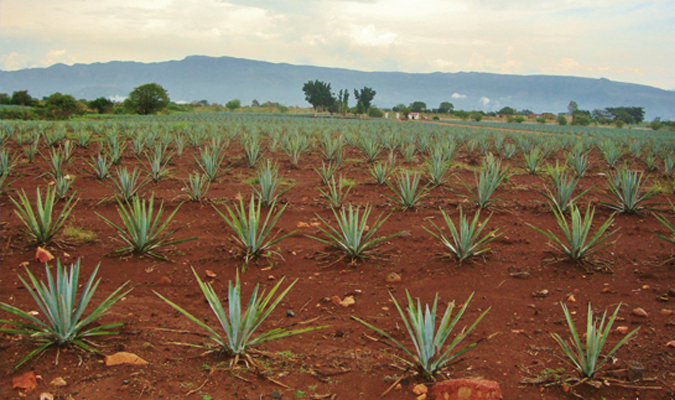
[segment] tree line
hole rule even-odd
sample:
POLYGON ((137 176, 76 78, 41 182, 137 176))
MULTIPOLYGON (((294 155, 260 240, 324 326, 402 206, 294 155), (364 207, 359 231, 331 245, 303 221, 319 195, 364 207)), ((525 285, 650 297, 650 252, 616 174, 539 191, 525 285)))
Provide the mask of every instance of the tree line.
POLYGON ((315 112, 325 112, 345 114, 349 112, 356 114, 364 114, 372 116, 381 116, 381 111, 375 107, 371 106, 377 92, 371 88, 365 86, 361 89, 353 89, 354 96, 357 102, 354 108, 349 108, 349 99, 350 93, 348 89, 342 89, 336 94, 332 93, 331 84, 316 80, 312 81, 310 80, 303 85, 302 89, 305 95, 306 101, 311 104, 315 112))

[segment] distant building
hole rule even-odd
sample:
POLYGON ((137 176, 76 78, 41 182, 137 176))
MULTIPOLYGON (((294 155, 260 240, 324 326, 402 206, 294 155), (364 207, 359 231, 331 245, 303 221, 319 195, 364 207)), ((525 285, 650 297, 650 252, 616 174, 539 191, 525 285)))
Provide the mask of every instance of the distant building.
POLYGON ((414 120, 418 120, 421 119, 421 114, 418 112, 412 112, 408 113, 408 119, 414 120))

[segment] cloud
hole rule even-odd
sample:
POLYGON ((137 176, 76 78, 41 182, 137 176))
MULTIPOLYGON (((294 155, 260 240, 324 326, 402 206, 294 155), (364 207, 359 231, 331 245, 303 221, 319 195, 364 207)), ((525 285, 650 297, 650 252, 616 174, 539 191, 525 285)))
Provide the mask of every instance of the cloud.
POLYGON ((33 58, 31 56, 24 54, 20 54, 16 52, 10 52, 12 53, 0 55, 0 70, 9 71, 21 69, 28 68, 32 66, 30 62, 33 58))
POLYGON ((467 71, 518 74, 570 74, 633 81, 671 88, 675 79, 675 69, 665 68, 675 57, 672 35, 672 0, 658 0, 637 3, 633 0, 598 0, 591 3, 572 0, 562 2, 549 0, 508 2, 501 0, 420 0, 413 5, 407 0, 308 0, 301 2, 286 0, 112 0, 83 1, 79 0, 1 0, 0 33, 0 66, 14 69, 58 63, 83 63, 128 60, 150 62, 184 58, 189 55, 230 56, 278 62, 302 63, 365 70, 390 70, 410 72, 467 71))
POLYGON ((482 103, 483 107, 489 106, 487 105, 490 104, 491 100, 489 98, 485 97, 481 97, 479 101, 482 103))
POLYGON ((466 99, 467 97, 467 95, 461 94, 454 92, 451 97, 454 99, 466 99))

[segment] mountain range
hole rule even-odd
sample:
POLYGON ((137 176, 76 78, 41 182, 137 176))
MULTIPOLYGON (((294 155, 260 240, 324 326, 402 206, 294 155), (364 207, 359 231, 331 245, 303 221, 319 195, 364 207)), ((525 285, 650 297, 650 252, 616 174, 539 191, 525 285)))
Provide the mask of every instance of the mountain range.
POLYGON ((353 89, 369 87, 377 91, 373 104, 385 108, 422 100, 430 108, 436 108, 443 101, 452 102, 456 109, 496 111, 507 105, 516 109, 528 109, 537 113, 548 112, 556 113, 565 112, 570 101, 576 101, 581 109, 603 109, 607 107, 630 106, 645 107, 647 121, 657 117, 671 120, 675 119, 675 92, 644 85, 599 79, 565 76, 537 75, 511 75, 473 72, 439 73, 369 72, 345 69, 295 65, 226 57, 189 56, 182 60, 148 63, 115 61, 103 63, 65 65, 56 64, 46 68, 35 68, 12 71, 0 71, 0 93, 11 93, 18 90, 28 90, 31 95, 38 98, 59 92, 90 100, 99 97, 122 99, 135 87, 145 83, 156 82, 167 90, 172 101, 187 102, 203 100, 222 104, 236 98, 249 105, 254 98, 261 103, 271 101, 291 106, 309 107, 302 91, 302 85, 309 80, 319 80, 330 83, 333 91, 348 89, 352 95, 349 104, 354 105, 353 89))

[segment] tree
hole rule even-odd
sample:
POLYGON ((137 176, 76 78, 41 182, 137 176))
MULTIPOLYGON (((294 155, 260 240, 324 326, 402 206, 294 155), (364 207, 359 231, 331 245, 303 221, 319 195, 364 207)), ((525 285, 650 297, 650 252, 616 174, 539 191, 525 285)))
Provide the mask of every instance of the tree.
POLYGON ((562 114, 557 117, 557 123, 562 126, 568 125, 567 124, 567 118, 562 114))
POLYGON ((229 101, 224 105, 230 110, 233 111, 241 107, 241 101, 238 99, 233 99, 229 101))
POLYGON ((167 107, 170 101, 166 90, 158 84, 154 83, 149 83, 137 87, 131 91, 124 103, 125 107, 130 109, 139 114, 144 115, 153 114, 167 107))
POLYGON ((104 97, 100 97, 96 99, 89 102, 88 105, 91 108, 96 110, 100 114, 108 113, 112 111, 114 104, 112 101, 104 97))
POLYGON ((257 99, 253 99, 251 103, 251 107, 260 107, 260 104, 257 99))
POLYGON ((610 114, 613 118, 614 121, 620 120, 625 123, 629 124, 634 123, 639 123, 643 122, 644 118, 644 107, 611 107, 605 109, 606 113, 610 114))
POLYGON ((16 91, 12 93, 11 100, 11 105, 29 106, 33 106, 37 104, 37 100, 33 98, 29 95, 27 89, 22 91, 16 91))
POLYGON ((360 113, 367 114, 371 105, 371 103, 374 98, 377 92, 371 88, 365 87, 359 91, 355 89, 354 94, 357 101, 357 112, 360 113))
POLYGON ((337 112, 341 113, 342 114, 346 114, 349 109, 348 103, 349 99, 349 91, 346 89, 339 91, 338 96, 336 102, 337 108, 337 112))
POLYGON ((58 92, 57 92, 47 97, 45 104, 46 107, 50 116, 55 119, 68 119, 72 115, 78 111, 78 102, 70 95, 64 95, 58 92))
POLYGON ((504 107, 500 110, 497 113, 501 115, 513 115, 517 112, 516 111, 514 108, 507 106, 505 107, 504 107))
POLYGON ((427 106, 425 102, 421 101, 414 101, 410 106, 411 112, 415 112, 419 113, 424 112, 427 110, 427 106))
POLYGON ((453 109, 454 111, 454 106, 452 103, 448 102, 441 102, 438 109, 438 113, 446 114, 448 113, 452 113, 453 109))
POLYGON ((578 105, 575 101, 571 101, 568 106, 568 111, 569 115, 572 115, 579 110, 578 105))
POLYGON ((315 81, 309 81, 304 84, 302 88, 303 92, 304 92, 306 101, 312 105, 316 112, 320 112, 323 110, 328 110, 337 101, 331 91, 331 87, 330 83, 325 83, 316 79, 315 81))
POLYGON ((0 105, 10 105, 11 103, 11 98, 8 94, 4 93, 0 93, 0 105))

